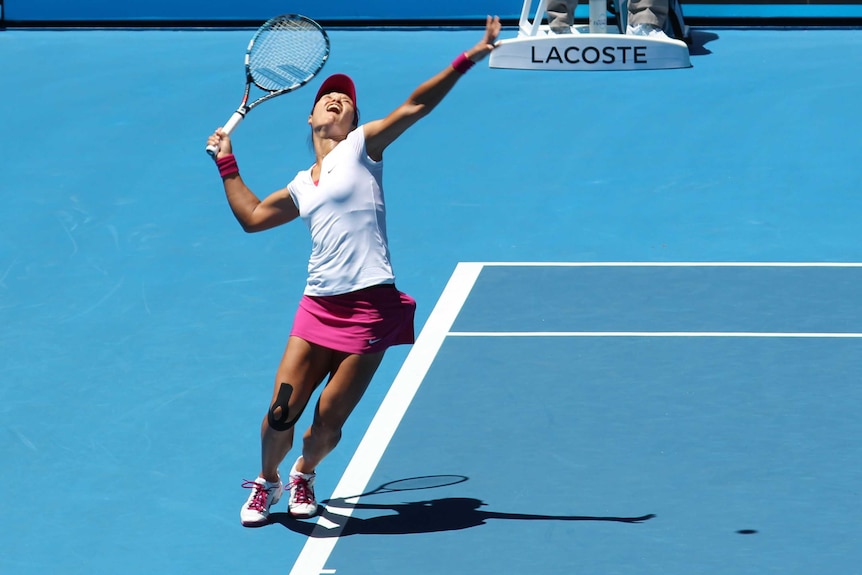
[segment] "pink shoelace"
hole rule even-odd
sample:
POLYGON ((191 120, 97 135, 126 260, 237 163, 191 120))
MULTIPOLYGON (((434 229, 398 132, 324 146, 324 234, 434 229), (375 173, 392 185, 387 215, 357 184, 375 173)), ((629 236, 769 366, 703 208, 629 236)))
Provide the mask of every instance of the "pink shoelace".
POLYGON ((256 511, 265 511, 269 493, 274 487, 267 488, 263 485, 254 481, 244 480, 242 487, 254 490, 252 500, 248 507, 250 509, 256 511))
POLYGON ((314 502, 314 494, 313 490, 309 485, 307 480, 300 476, 296 475, 290 477, 290 482, 289 486, 292 491, 295 487, 295 493, 292 501, 295 503, 304 504, 310 504, 314 502))

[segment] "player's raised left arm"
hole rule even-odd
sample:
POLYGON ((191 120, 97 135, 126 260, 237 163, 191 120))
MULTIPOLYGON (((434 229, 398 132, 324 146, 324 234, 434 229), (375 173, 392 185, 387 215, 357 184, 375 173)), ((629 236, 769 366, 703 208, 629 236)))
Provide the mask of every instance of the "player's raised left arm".
POLYGON ((483 37, 477 44, 458 57, 446 68, 420 85, 406 101, 383 119, 372 121, 364 125, 366 144, 369 157, 375 160, 381 160, 383 151, 407 129, 429 113, 439 104, 469 67, 485 58, 494 49, 501 27, 500 18, 488 16, 483 37))

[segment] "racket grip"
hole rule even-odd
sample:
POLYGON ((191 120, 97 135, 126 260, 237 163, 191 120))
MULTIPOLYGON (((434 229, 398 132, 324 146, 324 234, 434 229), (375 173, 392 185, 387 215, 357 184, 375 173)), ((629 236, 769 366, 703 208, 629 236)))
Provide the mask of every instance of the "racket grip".
MULTIPOLYGON (((226 124, 221 128, 224 133, 230 135, 236 127, 244 118, 244 113, 238 111, 233 113, 226 124)), ((216 145, 209 145, 205 148, 207 152, 214 160, 220 148, 216 145)))

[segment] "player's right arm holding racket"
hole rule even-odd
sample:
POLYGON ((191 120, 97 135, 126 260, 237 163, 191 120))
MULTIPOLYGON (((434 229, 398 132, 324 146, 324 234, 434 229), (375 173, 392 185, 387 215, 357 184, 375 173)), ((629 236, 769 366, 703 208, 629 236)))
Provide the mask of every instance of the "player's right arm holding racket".
POLYGON ((250 232, 265 230, 287 222, 297 217, 298 211, 285 189, 279 190, 261 201, 247 187, 240 176, 232 153, 229 135, 252 109, 265 102, 298 89, 313 79, 323 67, 329 56, 329 37, 318 23, 307 17, 295 14, 283 14, 267 20, 258 28, 248 45, 245 56, 245 89, 240 105, 223 127, 218 129, 208 140, 206 150, 217 162, 231 209, 245 231, 250 232), (252 100, 252 89, 255 95, 252 100))
POLYGON ((232 152, 231 137, 220 128, 209 137, 207 144, 218 148, 215 160, 222 176, 225 193, 230 207, 235 217, 245 231, 250 233, 266 230, 289 222, 298 217, 299 212, 286 187, 270 194, 262 201, 251 191, 242 179, 232 152))

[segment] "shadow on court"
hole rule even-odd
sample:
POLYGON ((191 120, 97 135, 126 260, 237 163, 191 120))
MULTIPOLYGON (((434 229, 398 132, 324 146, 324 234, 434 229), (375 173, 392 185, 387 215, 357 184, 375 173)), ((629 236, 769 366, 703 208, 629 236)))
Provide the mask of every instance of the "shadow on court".
POLYGON ((706 47, 707 43, 717 40, 719 37, 716 33, 700 30, 691 30, 691 39, 689 47, 689 52, 691 56, 700 56, 709 55, 713 53, 706 47))
POLYGON ((322 501, 321 515, 336 525, 328 529, 313 522, 301 521, 283 512, 270 514, 270 522, 280 524, 292 531, 312 537, 323 538, 356 535, 389 535, 416 534, 460 530, 481 526, 492 520, 541 521, 586 521, 632 523, 640 523, 655 518, 654 514, 631 517, 528 514, 499 512, 481 509, 487 505, 479 499, 458 497, 441 498, 404 503, 347 503, 348 497, 322 501), (335 508, 394 512, 367 518, 347 517, 329 511, 335 508))

